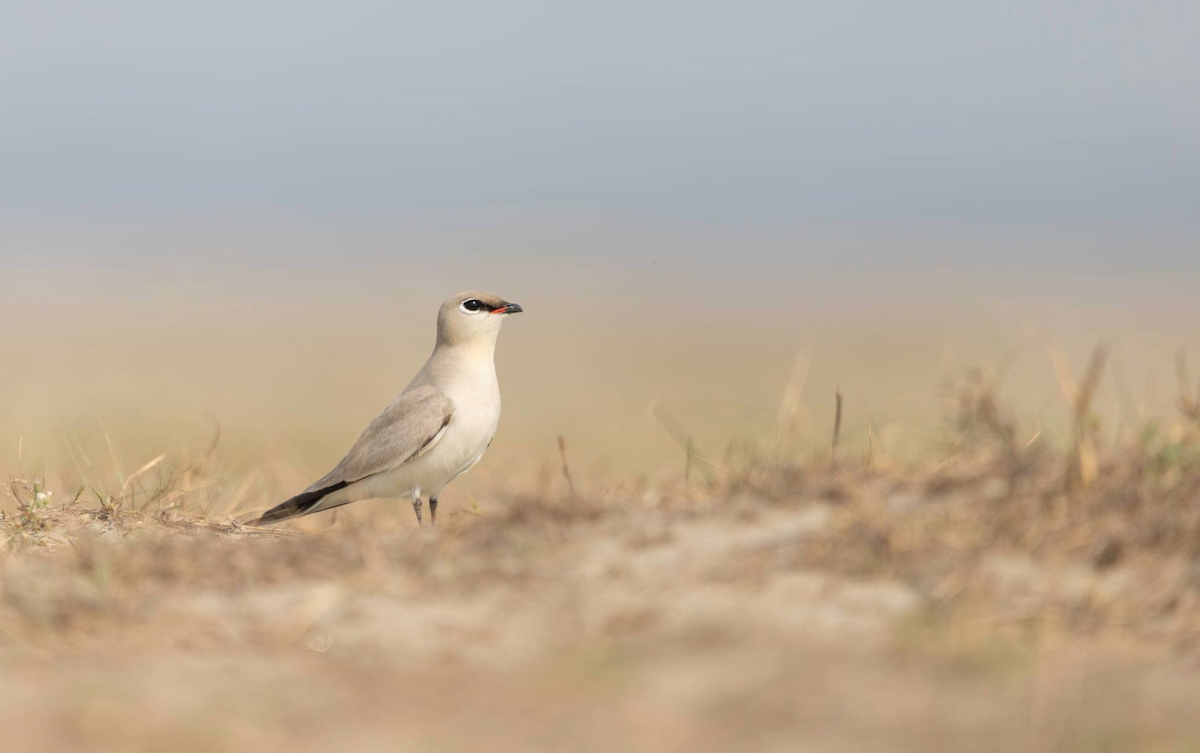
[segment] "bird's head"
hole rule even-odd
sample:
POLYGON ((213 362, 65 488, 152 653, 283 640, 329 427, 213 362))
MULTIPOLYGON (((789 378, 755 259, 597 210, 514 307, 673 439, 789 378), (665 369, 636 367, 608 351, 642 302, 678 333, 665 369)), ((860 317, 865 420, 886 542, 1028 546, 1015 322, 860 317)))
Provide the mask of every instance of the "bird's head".
POLYGON ((507 301, 493 294, 481 291, 468 290, 455 294, 442 303, 438 317, 438 345, 494 344, 502 324, 509 315, 522 312, 522 306, 507 301))

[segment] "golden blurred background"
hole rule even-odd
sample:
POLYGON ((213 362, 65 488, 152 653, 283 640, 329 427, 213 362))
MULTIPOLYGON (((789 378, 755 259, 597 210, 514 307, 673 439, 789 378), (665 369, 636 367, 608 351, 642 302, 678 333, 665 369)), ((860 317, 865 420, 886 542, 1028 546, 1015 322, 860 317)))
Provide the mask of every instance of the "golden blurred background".
MULTIPOLYGON (((1197 344, 1195 281, 1189 274, 1054 265, 1053 253, 1087 239, 1040 240, 1050 261, 1034 269, 877 261, 885 249, 896 258, 977 257, 986 242, 937 237, 847 237, 809 227, 755 233, 737 228, 705 232, 592 224, 364 233, 354 224, 297 230, 165 231, 140 237, 128 230, 90 241, 93 254, 29 253, 10 262, 14 291, 0 302, 10 366, 0 376, 0 466, 73 482, 82 457, 135 467, 161 453, 200 452, 220 425, 220 456, 244 469, 272 463, 291 470, 284 487, 325 471, 419 367, 432 347, 434 311, 442 298, 460 288, 484 287, 525 305, 527 313, 508 322, 497 352, 505 408, 498 439, 477 473, 461 485, 470 494, 494 484, 544 476, 559 466, 556 436, 564 436, 578 474, 599 480, 679 474, 685 460, 680 435, 692 436, 697 451, 718 465, 730 461, 731 447, 807 459, 828 449, 836 390, 845 394, 844 452, 904 463, 939 459, 956 438, 948 422, 957 381, 976 368, 992 374, 1030 439, 1061 444, 1069 433, 1068 413, 1051 355, 1059 349, 1078 372, 1098 342, 1113 347, 1112 369, 1094 405, 1113 444, 1131 437, 1142 422, 1175 410, 1175 358, 1197 344)), ((1006 242, 1035 254, 1037 241, 997 238, 989 254, 1002 259, 1006 242)), ((1110 257, 1119 254, 1125 239, 1091 240, 1110 257)))

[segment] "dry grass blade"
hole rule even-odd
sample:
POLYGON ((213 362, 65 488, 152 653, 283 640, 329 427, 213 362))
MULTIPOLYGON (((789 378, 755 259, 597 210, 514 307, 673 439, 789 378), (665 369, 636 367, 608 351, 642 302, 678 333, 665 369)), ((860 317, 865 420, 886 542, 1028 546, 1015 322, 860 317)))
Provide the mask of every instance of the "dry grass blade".
POLYGON ((123 471, 123 467, 118 458, 116 450, 109 434, 106 429, 102 429, 103 436, 109 451, 114 470, 122 487, 125 488, 127 480, 123 471))
POLYGON ((24 507, 26 504, 20 494, 17 480, 10 478, 9 485, 11 495, 18 505, 18 507, 24 507))
POLYGON ((675 416, 656 398, 650 402, 647 409, 649 414, 654 417, 680 447, 686 449, 688 436, 675 416))
POLYGON ((166 453, 163 453, 153 459, 142 466, 127 478, 122 485, 122 491, 127 490, 131 483, 137 478, 143 474, 153 469, 167 457, 166 453))
MULTIPOLYGON (((732 474, 730 470, 711 460, 696 450, 691 434, 687 433, 671 412, 656 399, 648 405, 648 412, 657 419, 663 427, 687 454, 688 458, 695 458, 725 473, 732 474)), ((685 466, 685 471, 690 471, 690 462, 685 466)))
POLYGON ((1084 379, 1076 386, 1064 351, 1057 345, 1051 348, 1050 352, 1065 400, 1072 406, 1073 430, 1073 444, 1067 467, 1066 486, 1069 491, 1076 491, 1088 487, 1096 478, 1098 467, 1098 457, 1090 419, 1092 405, 1106 365, 1109 348, 1099 343, 1093 350, 1084 379))
POLYGON ((1089 414, 1091 405, 1103 374, 1108 355, 1108 347, 1100 343, 1094 349, 1090 359, 1088 369, 1077 393, 1074 403, 1075 418, 1082 421, 1089 414))
POLYGON ((840 389, 835 392, 835 415, 831 449, 831 457, 836 460, 836 455, 839 443, 842 423, 844 397, 840 389))
POLYGON ((693 457, 727 474, 732 475, 733 472, 727 468, 697 453, 693 453, 693 457))
POLYGON ((788 383, 781 397, 777 418, 776 447, 780 448, 791 439, 795 431, 802 402, 802 396, 812 358, 811 348, 806 345, 799 351, 793 364, 788 383))
POLYGON ((1185 351, 1181 349, 1177 354, 1175 363, 1180 395, 1179 399, 1180 409, 1184 416, 1193 422, 1200 422, 1200 395, 1193 391, 1193 387, 1185 351))
POLYGON ((570 470, 567 452, 565 444, 565 439, 563 435, 557 435, 557 444, 559 451, 561 462, 563 475, 567 483, 572 497, 576 497, 576 490, 570 470))
MULTIPOLYGON (((259 470, 252 470, 239 486, 231 497, 226 500, 226 508, 225 513, 231 516, 238 514, 242 507, 251 488, 259 479, 259 470)), ((204 511, 206 515, 212 513, 213 499, 205 507, 204 511)))
POLYGON ((1066 352, 1059 343, 1055 342, 1048 346, 1048 353, 1058 380, 1061 394, 1068 404, 1074 404, 1077 391, 1077 385, 1066 352))

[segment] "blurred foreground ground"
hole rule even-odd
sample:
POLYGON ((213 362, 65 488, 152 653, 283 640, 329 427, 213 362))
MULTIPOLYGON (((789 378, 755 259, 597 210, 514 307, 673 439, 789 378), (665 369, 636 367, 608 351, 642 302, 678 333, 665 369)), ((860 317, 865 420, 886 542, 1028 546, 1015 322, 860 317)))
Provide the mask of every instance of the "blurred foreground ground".
POLYGON ((1200 747, 1200 636, 1199 478, 1148 453, 1104 462, 1090 491, 1063 492, 1061 459, 1027 447, 1016 461, 997 454, 964 453, 921 475, 880 472, 862 464, 748 468, 734 477, 662 485, 501 496, 482 506, 446 505, 439 527, 419 529, 403 514, 309 518, 296 529, 267 533, 168 510, 128 512, 59 504, 7 511, 0 567, 0 743, 5 751, 96 750, 629 750, 652 751, 758 750, 1189 751, 1200 747))

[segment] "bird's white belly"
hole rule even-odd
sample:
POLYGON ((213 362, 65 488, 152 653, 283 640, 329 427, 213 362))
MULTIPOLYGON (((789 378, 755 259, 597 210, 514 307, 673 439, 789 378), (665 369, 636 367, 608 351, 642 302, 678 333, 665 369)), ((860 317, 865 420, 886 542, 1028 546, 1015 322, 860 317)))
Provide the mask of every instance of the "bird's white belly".
POLYGON ((498 420, 481 415, 474 420, 466 417, 461 421, 452 420, 441 439, 426 452, 394 469, 365 479, 344 490, 347 501, 353 499, 407 497, 419 489, 424 496, 436 495, 446 484, 478 462, 494 435, 498 420))

